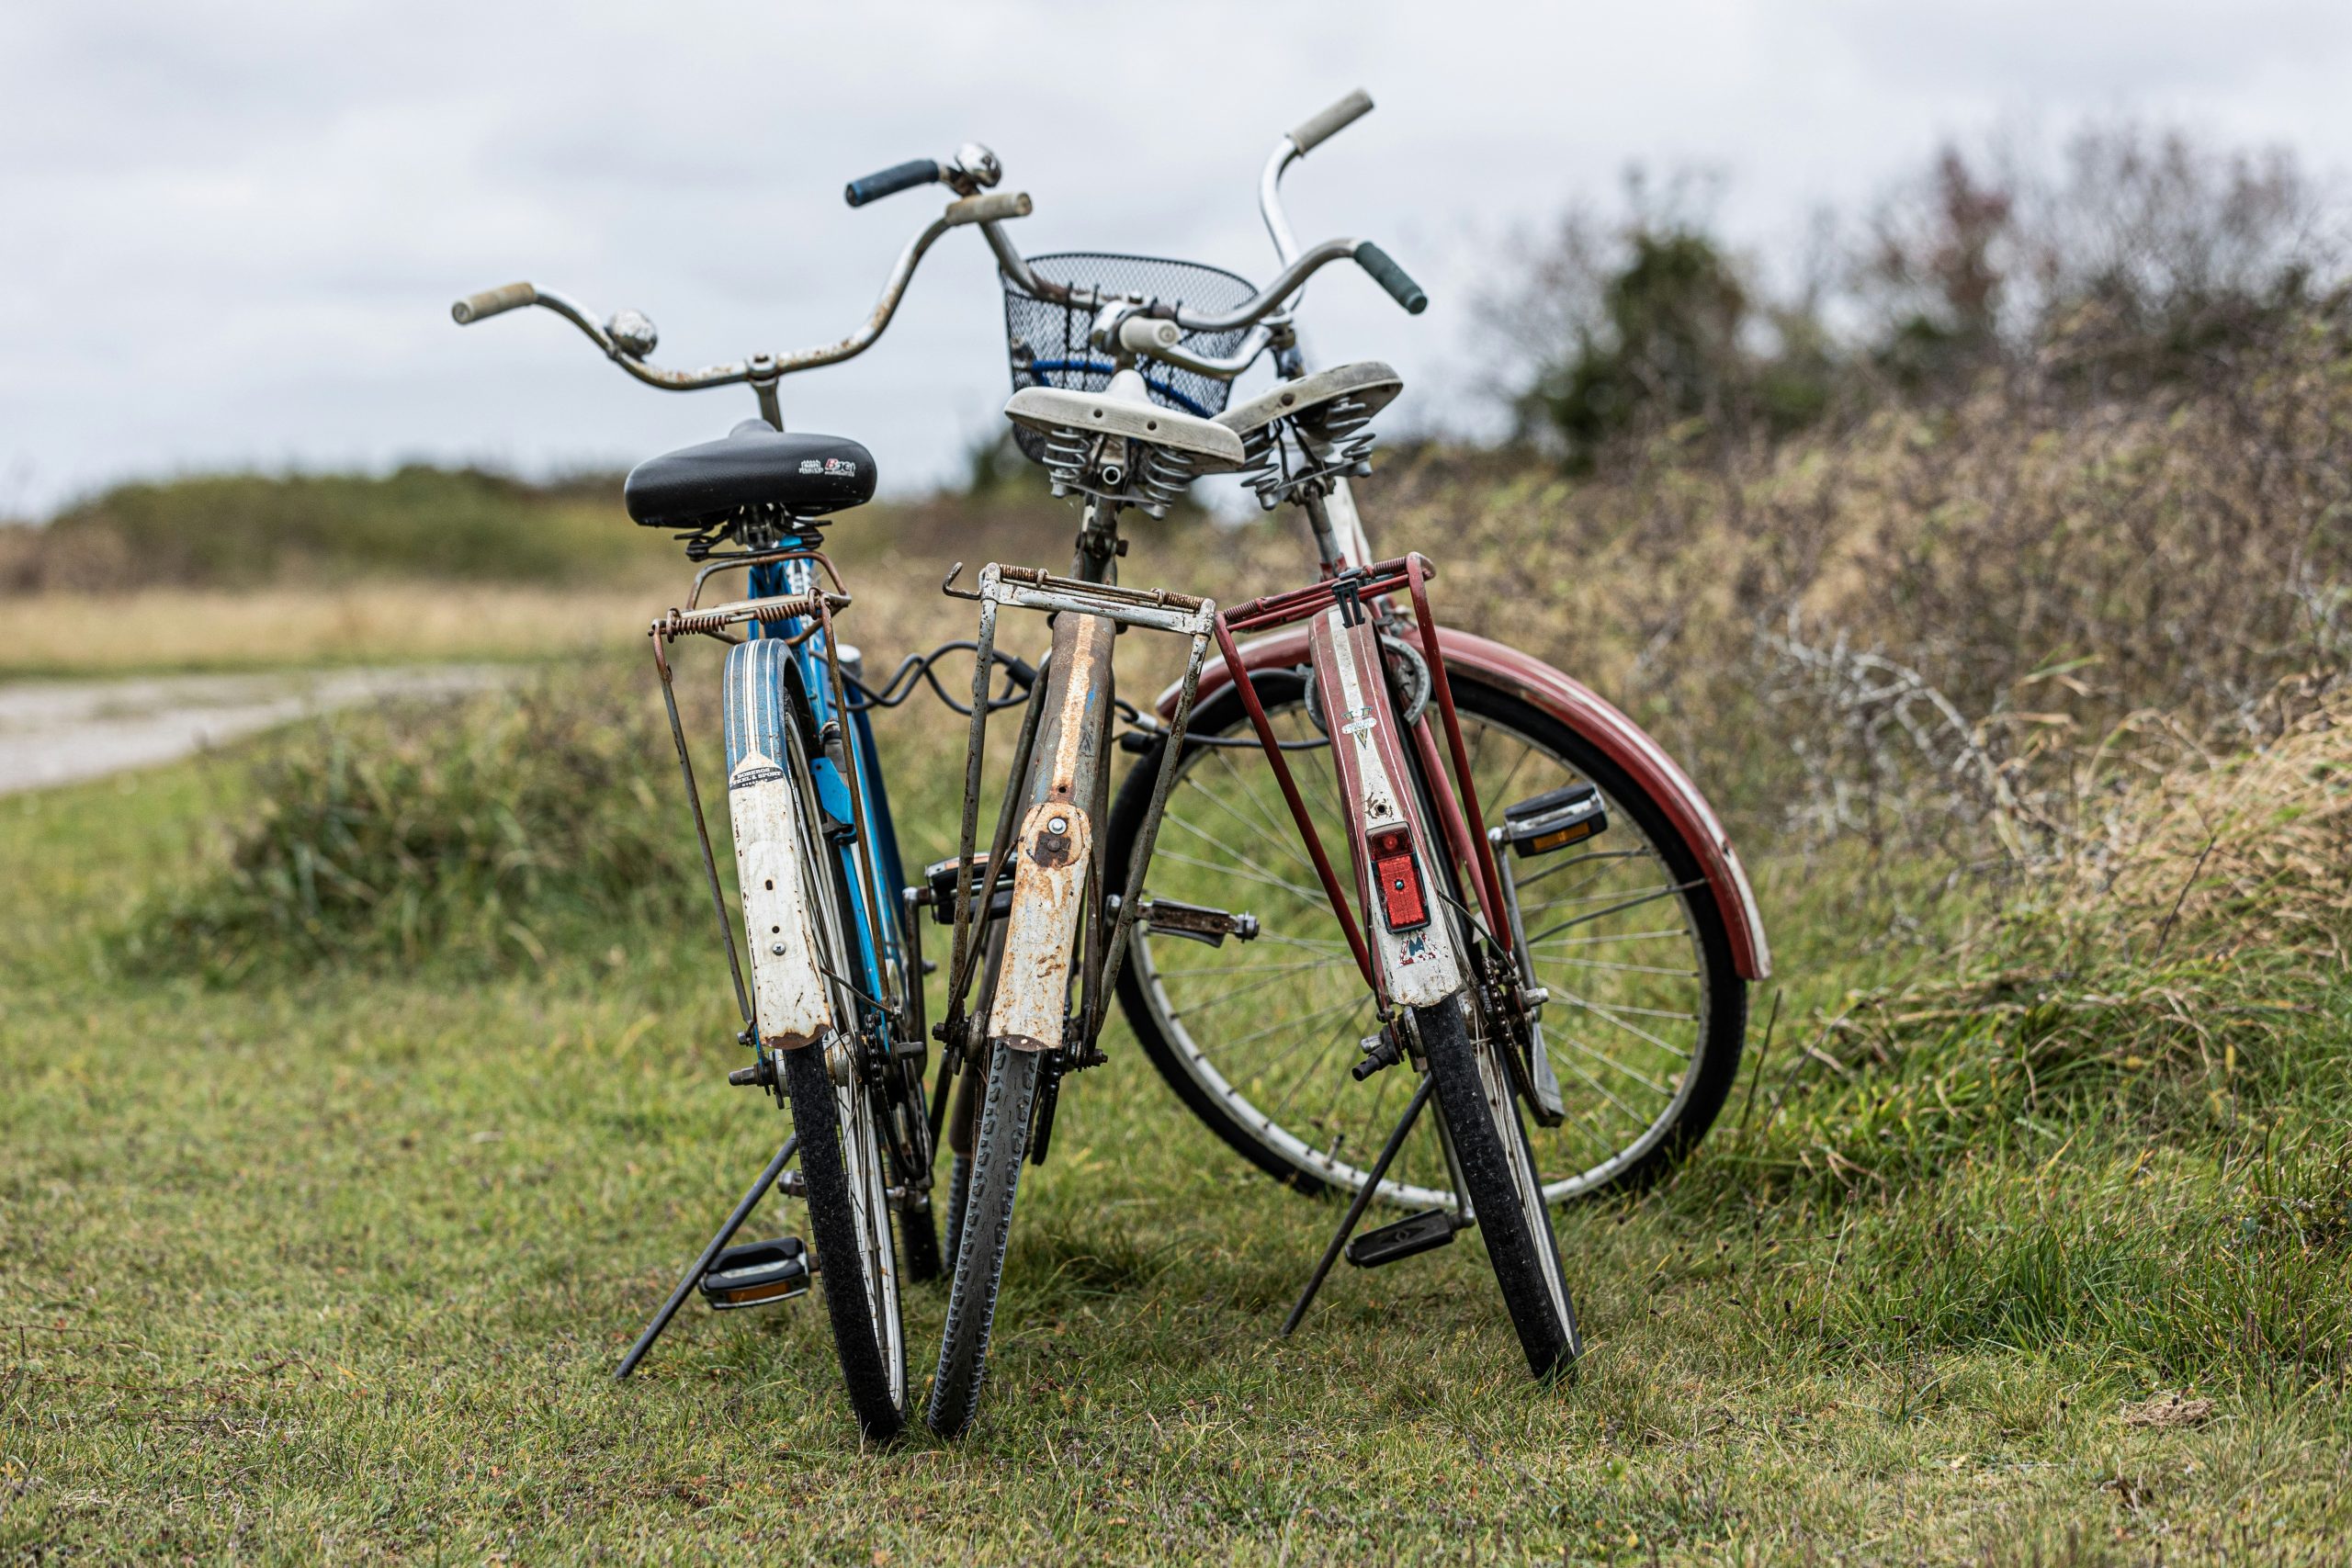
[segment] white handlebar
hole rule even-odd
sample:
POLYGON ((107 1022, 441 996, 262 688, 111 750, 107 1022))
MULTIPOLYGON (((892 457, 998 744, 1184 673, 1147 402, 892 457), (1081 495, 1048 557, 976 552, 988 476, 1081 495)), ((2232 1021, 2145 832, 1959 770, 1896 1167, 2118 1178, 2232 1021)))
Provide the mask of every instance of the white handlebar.
POLYGON ((1286 264, 1297 258, 1298 245, 1281 204, 1280 181, 1288 165, 1374 107, 1368 93, 1360 88, 1309 118, 1278 141, 1262 170, 1260 186, 1260 203, 1262 218, 1281 260, 1286 264))
POLYGON ((1301 156, 1374 108, 1374 101, 1365 90, 1359 88, 1320 111, 1290 132, 1288 139, 1301 156))

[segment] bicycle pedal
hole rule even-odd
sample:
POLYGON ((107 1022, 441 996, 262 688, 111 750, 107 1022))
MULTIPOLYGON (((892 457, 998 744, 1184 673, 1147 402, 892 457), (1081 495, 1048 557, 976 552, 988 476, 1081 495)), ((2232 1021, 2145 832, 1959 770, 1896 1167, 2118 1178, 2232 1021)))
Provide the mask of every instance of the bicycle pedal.
POLYGON ((787 1235, 771 1240, 735 1246, 721 1252, 699 1280, 702 1294, 714 1310, 730 1311, 787 1299, 808 1292, 811 1285, 812 1259, 800 1237, 787 1235))
MULTIPOLYGON (((1243 942, 1254 941, 1261 931, 1260 922, 1254 915, 1161 898, 1145 898, 1137 904, 1137 921, 1157 932, 1219 947, 1228 934, 1243 942)), ((1113 894, 1106 901, 1106 915, 1114 918, 1122 902, 1119 895, 1113 894)))
POLYGON ((1506 807, 1502 835, 1521 858, 1541 854, 1597 835, 1608 826, 1605 806, 1596 786, 1585 783, 1554 790, 1506 807))
POLYGON ((1453 1243, 1456 1229, 1452 1215, 1443 1210, 1431 1210, 1410 1215, 1358 1235, 1346 1247, 1344 1255, 1351 1264, 1360 1268, 1375 1268, 1453 1243))
MULTIPOLYGON (((953 926, 956 920, 955 897, 960 862, 953 857, 926 865, 924 874, 933 920, 940 925, 953 926)), ((986 919, 1002 919, 1010 913, 1012 899, 1011 866, 1020 858, 1017 848, 1007 852, 1007 871, 997 877, 992 896, 987 903, 986 919)), ((976 919, 979 915, 978 890, 987 880, 989 856, 985 853, 975 854, 972 879, 976 919)))

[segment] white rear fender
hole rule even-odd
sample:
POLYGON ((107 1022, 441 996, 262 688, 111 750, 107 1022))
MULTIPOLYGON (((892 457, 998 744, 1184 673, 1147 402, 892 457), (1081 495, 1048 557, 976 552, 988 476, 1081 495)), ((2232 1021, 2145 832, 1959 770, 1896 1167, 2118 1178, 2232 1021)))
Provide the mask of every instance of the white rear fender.
POLYGON ((756 1021, 762 1038, 771 1048, 791 1050, 811 1043, 832 1023, 824 977, 819 965, 797 823, 799 806, 793 783, 777 765, 755 750, 743 758, 729 777, 729 799, 747 934, 751 952, 756 1021))

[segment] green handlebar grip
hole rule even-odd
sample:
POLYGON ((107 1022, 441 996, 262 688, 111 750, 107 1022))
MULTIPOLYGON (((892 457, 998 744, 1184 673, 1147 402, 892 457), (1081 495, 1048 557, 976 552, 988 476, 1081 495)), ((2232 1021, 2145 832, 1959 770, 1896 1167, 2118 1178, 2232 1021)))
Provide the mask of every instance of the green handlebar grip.
POLYGON ((1354 254, 1361 266, 1392 296, 1408 313, 1419 314, 1427 308, 1428 295, 1388 254, 1374 243, 1366 241, 1357 246, 1354 254))
POLYGON ((844 196, 848 207, 856 208, 899 191, 936 182, 941 178, 940 165, 933 160, 917 158, 850 182, 845 188, 844 196))

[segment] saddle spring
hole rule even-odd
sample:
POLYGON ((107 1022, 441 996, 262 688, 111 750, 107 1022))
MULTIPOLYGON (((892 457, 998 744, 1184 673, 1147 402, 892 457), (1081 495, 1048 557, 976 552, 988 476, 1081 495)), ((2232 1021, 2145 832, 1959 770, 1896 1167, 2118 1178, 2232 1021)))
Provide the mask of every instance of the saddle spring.
POLYGON ((1152 517, 1163 517, 1170 505, 1181 499, 1197 470, 1188 455, 1143 442, 1130 443, 1132 468, 1116 486, 1098 482, 1097 443, 1102 438, 1089 432, 1057 424, 1045 438, 1043 459, 1056 496, 1075 492, 1129 502, 1152 517))
POLYGON ((1272 422, 1244 437, 1248 462, 1240 475, 1259 496, 1262 509, 1272 510, 1306 487, 1339 476, 1368 476, 1369 456, 1376 437, 1369 426, 1376 407, 1355 396, 1340 398, 1311 411, 1312 428, 1306 419, 1272 422), (1286 444, 1280 438, 1285 427, 1291 427, 1293 441, 1286 444), (1296 446, 1300 460, 1294 467, 1289 447, 1296 446), (1314 454, 1317 446, 1323 448, 1319 458, 1314 454))

